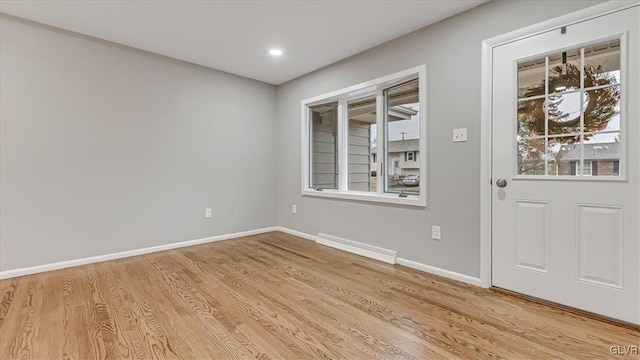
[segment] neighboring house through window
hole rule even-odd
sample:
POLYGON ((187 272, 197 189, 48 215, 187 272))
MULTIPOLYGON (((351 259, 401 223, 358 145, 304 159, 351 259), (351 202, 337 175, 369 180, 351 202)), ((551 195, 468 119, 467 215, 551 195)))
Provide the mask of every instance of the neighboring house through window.
MULTIPOLYGON (((607 143, 584 144, 583 148, 575 144, 565 144, 561 145, 555 158, 549 161, 550 167, 555 167, 555 175, 564 176, 620 176, 620 142, 605 142, 607 143), (581 167, 581 156, 583 156, 582 165, 581 167)), ((550 170, 548 174, 552 175, 554 173, 550 170)))

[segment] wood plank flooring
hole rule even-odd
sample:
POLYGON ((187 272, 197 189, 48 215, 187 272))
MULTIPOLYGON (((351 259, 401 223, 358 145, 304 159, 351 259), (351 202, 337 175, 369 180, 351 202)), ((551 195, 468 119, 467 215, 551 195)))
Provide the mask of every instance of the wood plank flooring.
POLYGON ((638 359, 638 355, 612 356, 610 346, 640 346, 640 331, 584 317, 506 294, 471 286, 396 265, 389 265, 322 246, 283 233, 275 232, 265 234, 0 281, 0 359, 234 359, 238 358, 267 359, 553 359, 623 358, 638 359))

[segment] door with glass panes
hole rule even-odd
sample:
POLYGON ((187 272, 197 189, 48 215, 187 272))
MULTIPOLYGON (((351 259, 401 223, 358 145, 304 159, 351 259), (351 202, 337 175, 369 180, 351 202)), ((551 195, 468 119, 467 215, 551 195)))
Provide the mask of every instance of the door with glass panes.
POLYGON ((631 8, 499 46, 493 49, 492 254, 492 285, 636 324, 640 323, 640 284, 639 267, 640 247, 639 215, 640 115, 638 32, 639 6, 631 8))

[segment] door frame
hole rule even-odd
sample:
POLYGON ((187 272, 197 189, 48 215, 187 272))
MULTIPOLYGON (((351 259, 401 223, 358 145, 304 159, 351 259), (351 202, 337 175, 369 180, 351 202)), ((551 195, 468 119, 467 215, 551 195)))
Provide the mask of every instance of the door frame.
MULTIPOLYGON (((491 266, 492 262, 492 158, 493 141, 492 136, 492 111, 493 75, 492 71, 493 63, 493 49, 499 46, 537 35, 615 12, 635 7, 640 6, 640 1, 609 1, 517 30, 482 41, 481 99, 481 158, 480 162, 481 172, 480 181, 481 203, 480 259, 480 285, 486 289, 492 286, 491 266)), ((640 134, 628 134, 630 139, 640 139, 640 134)), ((640 207, 640 197, 635 201, 640 207)), ((640 166, 640 159, 638 159, 638 166, 640 166)))

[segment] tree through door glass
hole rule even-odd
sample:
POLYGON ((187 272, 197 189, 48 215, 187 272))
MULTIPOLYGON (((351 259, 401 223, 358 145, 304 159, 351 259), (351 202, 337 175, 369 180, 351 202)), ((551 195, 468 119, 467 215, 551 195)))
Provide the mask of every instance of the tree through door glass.
POLYGON ((620 106, 621 92, 620 39, 601 42, 597 44, 568 50, 518 62, 517 141, 517 175, 552 176, 620 176, 621 134, 621 111, 620 106))

